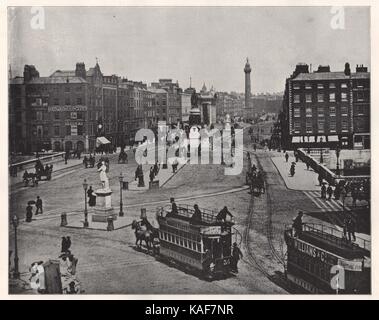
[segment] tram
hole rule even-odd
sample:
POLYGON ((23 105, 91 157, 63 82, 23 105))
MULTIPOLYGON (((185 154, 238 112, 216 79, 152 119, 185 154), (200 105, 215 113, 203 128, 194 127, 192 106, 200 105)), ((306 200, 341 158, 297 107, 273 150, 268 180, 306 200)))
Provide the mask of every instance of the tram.
POLYGON ((349 242, 344 236, 342 231, 320 224, 304 224, 302 232, 295 236, 292 227, 285 227, 284 236, 287 247, 286 276, 288 280, 298 288, 302 288, 306 292, 316 294, 369 294, 371 289, 370 280, 371 265, 370 252, 371 245, 369 241, 357 238, 356 243, 349 242))
POLYGON ((159 257, 169 262, 173 262, 197 272, 209 279, 213 279, 226 276, 230 273, 232 248, 232 227, 234 224, 233 218, 228 217, 225 221, 220 221, 216 219, 216 212, 205 209, 200 209, 201 213, 201 221, 192 221, 194 210, 188 205, 178 205, 178 210, 177 214, 173 214, 170 210, 171 206, 162 207, 158 209, 157 216, 160 248, 159 251, 159 257))

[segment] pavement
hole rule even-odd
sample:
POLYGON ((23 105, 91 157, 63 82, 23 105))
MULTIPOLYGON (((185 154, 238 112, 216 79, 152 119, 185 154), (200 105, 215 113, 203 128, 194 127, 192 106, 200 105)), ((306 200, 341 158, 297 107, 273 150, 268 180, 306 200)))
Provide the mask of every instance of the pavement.
POLYGON ((294 156, 293 158, 293 153, 287 152, 290 156, 287 163, 283 153, 279 156, 272 157, 271 159, 284 181, 284 182, 288 189, 294 190, 311 191, 320 191, 320 187, 318 181, 318 174, 310 168, 307 171, 306 164, 299 160, 297 163, 294 156), (295 170, 295 175, 291 178, 290 171, 292 161, 296 163, 295 170))

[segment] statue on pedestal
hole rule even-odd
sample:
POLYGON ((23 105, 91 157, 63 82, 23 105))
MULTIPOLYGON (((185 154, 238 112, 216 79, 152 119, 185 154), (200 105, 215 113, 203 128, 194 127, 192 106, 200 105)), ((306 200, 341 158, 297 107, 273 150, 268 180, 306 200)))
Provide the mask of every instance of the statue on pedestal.
POLYGON ((107 167, 106 166, 104 161, 102 161, 100 168, 99 167, 98 172, 100 172, 100 180, 102 184, 102 188, 105 189, 110 189, 109 186, 109 180, 106 174, 107 167))

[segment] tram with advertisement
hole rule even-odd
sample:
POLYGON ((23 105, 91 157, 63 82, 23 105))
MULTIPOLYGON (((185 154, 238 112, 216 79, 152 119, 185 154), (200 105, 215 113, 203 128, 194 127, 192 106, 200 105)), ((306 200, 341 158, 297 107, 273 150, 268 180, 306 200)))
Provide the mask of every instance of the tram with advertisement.
POLYGON ((195 210, 188 205, 177 205, 177 213, 173 214, 170 205, 167 206, 158 208, 157 215, 157 220, 159 227, 159 258, 194 271, 209 280, 224 277, 229 275, 231 266, 232 244, 232 227, 234 224, 233 218, 228 216, 227 219, 221 221, 216 218, 217 213, 210 210, 200 208, 201 214, 201 220, 194 221, 192 218, 195 210))
POLYGON ((354 243, 347 240, 342 231, 320 224, 311 224, 305 223, 301 232, 297 236, 291 227, 286 226, 284 236, 287 247, 286 276, 290 283, 306 292, 316 294, 369 294, 371 290, 371 257, 370 259, 371 244, 369 241, 357 238, 354 243))

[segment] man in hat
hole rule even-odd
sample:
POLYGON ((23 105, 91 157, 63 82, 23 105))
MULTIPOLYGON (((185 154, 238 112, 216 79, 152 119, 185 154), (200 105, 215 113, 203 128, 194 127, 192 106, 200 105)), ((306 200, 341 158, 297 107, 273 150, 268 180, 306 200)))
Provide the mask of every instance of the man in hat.
POLYGON ((35 215, 40 214, 44 213, 43 212, 42 205, 42 198, 41 200, 39 196, 37 196, 36 203, 36 210, 35 215))
POLYGON ((297 237, 299 237, 302 232, 302 228, 303 224, 302 220, 303 212, 301 211, 299 211, 297 216, 293 221, 293 228, 295 232, 294 236, 297 237))
POLYGON ((236 242, 234 242, 233 245, 231 261, 231 268, 232 272, 238 273, 238 261, 243 258, 243 255, 241 251, 238 247, 236 242))
POLYGON ((288 162, 289 156, 287 152, 285 154, 285 159, 288 164, 288 162))
POLYGON ((178 210, 177 206, 173 197, 170 198, 171 208, 171 212, 168 214, 172 215, 176 215, 178 214, 178 210))
POLYGON ((202 221, 202 214, 197 204, 195 204, 194 207, 194 213, 191 218, 191 222, 196 223, 196 222, 201 223, 202 221))
POLYGON ((228 215, 232 218, 233 216, 229 211, 227 207, 228 206, 224 206, 224 208, 217 214, 216 219, 216 220, 224 222, 226 222, 226 216, 228 215))

